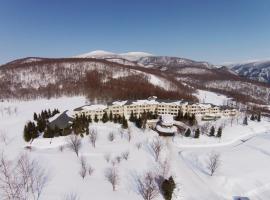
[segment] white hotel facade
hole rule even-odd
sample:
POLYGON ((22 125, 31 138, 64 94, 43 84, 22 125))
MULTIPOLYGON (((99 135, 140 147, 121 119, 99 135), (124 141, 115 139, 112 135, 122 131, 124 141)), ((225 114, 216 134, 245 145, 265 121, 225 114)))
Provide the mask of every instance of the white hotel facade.
POLYGON ((138 100, 134 101, 130 100, 124 101, 116 101, 111 103, 107 105, 96 104, 92 105, 87 105, 74 109, 74 116, 78 115, 82 115, 91 116, 92 120, 97 114, 98 119, 101 119, 104 113, 107 112, 108 116, 111 111, 113 115, 119 115, 124 116, 128 119, 132 112, 138 116, 144 112, 150 112, 155 113, 156 111, 158 115, 170 114, 171 115, 176 116, 181 109, 184 114, 186 113, 195 114, 196 117, 201 116, 201 117, 206 116, 235 116, 239 112, 235 109, 225 108, 210 104, 203 104, 199 103, 191 104, 187 102, 183 101, 160 100, 155 97, 151 97, 145 100, 138 100))

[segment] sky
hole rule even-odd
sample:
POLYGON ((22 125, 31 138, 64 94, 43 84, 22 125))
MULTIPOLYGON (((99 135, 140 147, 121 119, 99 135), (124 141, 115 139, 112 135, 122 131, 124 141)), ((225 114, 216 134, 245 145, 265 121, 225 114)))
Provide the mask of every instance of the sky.
POLYGON ((270 59, 270 0, 135 0, 25 0, 0 0, 0 64, 19 58, 32 56, 45 57, 68 57, 96 50, 104 50, 119 53, 131 51, 143 51, 158 55, 178 56, 195 60, 206 61, 217 64, 250 60, 270 59))

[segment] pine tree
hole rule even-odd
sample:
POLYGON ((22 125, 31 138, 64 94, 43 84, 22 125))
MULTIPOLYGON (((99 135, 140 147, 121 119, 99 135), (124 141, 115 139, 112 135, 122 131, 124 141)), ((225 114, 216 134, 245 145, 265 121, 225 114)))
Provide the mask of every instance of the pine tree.
POLYGON ((97 114, 95 114, 94 121, 94 122, 98 123, 99 120, 97 114))
POLYGON ((185 133, 185 137, 189 137, 191 133, 191 130, 188 128, 185 133))
POLYGON ((47 126, 44 133, 43 137, 46 138, 53 138, 54 136, 54 130, 49 126, 47 126))
POLYGON ((24 127, 23 137, 24 135, 24 139, 27 143, 28 142, 32 139, 32 136, 29 130, 28 131, 28 127, 26 124, 24 127))
POLYGON ((87 126, 86 129, 86 135, 89 135, 90 131, 89 133, 89 126, 87 126))
POLYGON ((215 136, 215 129, 213 125, 210 130, 209 136, 212 136, 210 137, 215 136))
POLYGON ((195 138, 199 138, 200 134, 200 129, 198 127, 195 131, 194 139, 195 138))
POLYGON ((250 120, 254 121, 255 119, 255 117, 253 113, 250 118, 250 120))
POLYGON ((87 123, 92 123, 92 120, 91 115, 89 115, 87 121, 89 122, 87 123))
POLYGON ((247 116, 245 116, 243 121, 243 125, 248 125, 248 121, 247 116))
POLYGON ((33 118, 36 122, 37 121, 38 117, 36 113, 34 112, 33 118))
POLYGON ((105 111, 102 117, 102 122, 105 123, 109 121, 108 115, 106 111, 105 111))
POLYGON ((118 119, 117 115, 114 115, 113 120, 114 123, 117 123, 118 119))
POLYGON ((133 111, 132 110, 129 118, 129 121, 134 122, 135 122, 135 119, 133 111))
POLYGON ((216 137, 219 137, 219 139, 222 135, 222 127, 219 127, 217 133, 216 137))
POLYGON ((109 116, 109 121, 112 122, 113 120, 113 115, 111 110, 109 116))
POLYGON ((261 113, 259 112, 257 117, 257 121, 260 122, 261 120, 261 113))
POLYGON ((142 128, 142 119, 140 115, 139 118, 138 117, 135 123, 136 127, 141 128, 142 128))
POLYGON ((195 114, 192 114, 189 118, 189 122, 190 126, 194 126, 197 122, 196 123, 196 118, 195 114))
POLYGON ((168 180, 166 179, 162 182, 161 187, 162 192, 165 200, 170 200, 172 199, 172 195, 174 190, 176 186, 176 185, 172 177, 172 175, 168 180))
POLYGON ((123 129, 127 129, 128 127, 128 122, 125 118, 125 116, 123 116, 123 120, 121 121, 123 121, 122 126, 123 129))

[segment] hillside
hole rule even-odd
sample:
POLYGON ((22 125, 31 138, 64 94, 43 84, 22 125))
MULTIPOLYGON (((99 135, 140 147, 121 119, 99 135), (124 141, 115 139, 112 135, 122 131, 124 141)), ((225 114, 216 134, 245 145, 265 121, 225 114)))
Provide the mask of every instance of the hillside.
POLYGON ((239 64, 234 64, 230 65, 231 69, 238 73, 241 76, 246 77, 253 80, 256 80, 267 83, 270 83, 270 61, 268 60, 269 61, 264 61, 250 62, 239 64))
POLYGON ((77 95, 87 95, 90 101, 95 99, 102 100, 137 98, 145 98, 152 95, 167 99, 184 99, 193 101, 197 101, 195 94, 197 89, 205 90, 219 93, 225 95, 243 103, 250 102, 261 104, 268 104, 270 100, 270 85, 266 84, 240 76, 226 67, 218 68, 208 62, 194 61, 189 59, 164 56, 155 56, 148 53, 140 52, 132 52, 119 54, 103 51, 96 51, 69 58, 38 58, 32 57, 16 60, 1 66, 0 69, 0 84, 1 98, 26 98, 49 97, 66 95, 70 96, 77 95))

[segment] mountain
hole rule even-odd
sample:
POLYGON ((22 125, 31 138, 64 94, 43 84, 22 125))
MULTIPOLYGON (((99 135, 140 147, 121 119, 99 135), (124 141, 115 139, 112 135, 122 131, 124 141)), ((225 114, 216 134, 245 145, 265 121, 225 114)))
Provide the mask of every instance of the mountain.
POLYGON ((266 84, 240 76, 229 68, 225 67, 218 68, 210 63, 202 61, 196 61, 184 58, 164 56, 155 56, 151 54, 142 52, 133 52, 118 54, 110 52, 98 50, 70 58, 43 58, 31 57, 19 59, 0 66, 0 99, 13 98, 27 98, 49 97, 68 95, 68 96, 81 95, 87 96, 91 100, 105 101, 115 99, 130 99, 145 98, 152 95, 167 99, 183 99, 191 101, 198 101, 196 94, 197 89, 214 92, 225 95, 243 103, 250 102, 264 104, 269 104, 270 100, 270 85, 266 84))
POLYGON ((266 61, 262 61, 250 62, 238 64, 232 64, 230 65, 231 69, 237 73, 241 76, 243 76, 253 80, 257 80, 263 82, 270 83, 270 60, 266 61))

